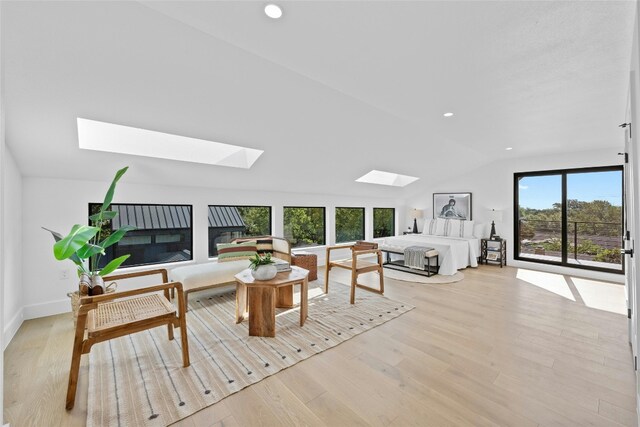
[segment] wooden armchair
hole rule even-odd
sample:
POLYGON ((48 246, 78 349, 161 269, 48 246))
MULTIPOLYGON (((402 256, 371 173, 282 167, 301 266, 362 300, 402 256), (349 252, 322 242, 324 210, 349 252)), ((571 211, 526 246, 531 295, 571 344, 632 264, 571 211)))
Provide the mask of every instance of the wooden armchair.
POLYGON ((331 246, 326 248, 326 256, 325 283, 324 292, 328 294, 329 278, 329 273, 332 268, 336 267, 351 270, 351 284, 350 303, 355 304, 355 291, 356 287, 364 289, 371 292, 382 294, 384 293, 383 260, 382 253, 378 248, 377 243, 372 243, 359 241, 352 245, 331 246), (379 289, 377 289, 357 283, 358 276, 361 274, 376 271, 379 273, 379 289), (332 250, 351 248, 351 258, 332 261, 330 257, 332 250), (358 258, 359 256, 376 254, 376 262, 372 262, 358 258))
POLYGON ((66 402, 66 409, 70 410, 74 407, 81 356, 90 352, 92 346, 97 343, 152 328, 167 325, 169 341, 174 339, 173 327, 181 327, 181 333, 183 367, 190 366, 186 322, 186 310, 182 284, 178 282, 167 283, 167 271, 163 269, 153 270, 105 277, 105 281, 153 275, 161 275, 164 284, 137 289, 81 298, 78 313, 69 378, 66 402), (178 311, 170 301, 169 290, 177 291, 178 311), (85 337, 85 327, 87 332, 85 337))

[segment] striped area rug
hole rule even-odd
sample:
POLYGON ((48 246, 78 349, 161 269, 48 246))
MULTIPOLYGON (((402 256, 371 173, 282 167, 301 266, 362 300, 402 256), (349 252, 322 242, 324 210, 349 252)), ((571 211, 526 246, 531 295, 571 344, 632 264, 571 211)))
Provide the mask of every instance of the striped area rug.
POLYGON ((182 368, 179 332, 176 328, 176 339, 168 341, 166 328, 158 328, 98 344, 90 352, 87 421, 87 426, 162 426, 171 424, 221 400, 225 397, 299 362, 386 322, 414 308, 413 306, 365 291, 357 291, 355 305, 349 305, 348 286, 333 281, 329 294, 323 294, 320 287, 310 282, 309 297, 309 316, 303 328, 299 326, 299 308, 278 311, 276 323, 276 338, 248 337, 248 321, 235 325, 235 291, 217 295, 201 293, 190 298, 187 319, 191 367, 182 368))

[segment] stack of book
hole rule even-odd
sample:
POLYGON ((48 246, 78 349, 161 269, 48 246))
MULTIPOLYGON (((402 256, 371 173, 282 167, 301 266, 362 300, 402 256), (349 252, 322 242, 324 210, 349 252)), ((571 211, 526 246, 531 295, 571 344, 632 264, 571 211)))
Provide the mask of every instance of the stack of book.
POLYGON ((277 258, 273 258, 271 259, 275 261, 275 266, 278 272, 284 272, 291 271, 291 268, 290 263, 284 260, 277 258))

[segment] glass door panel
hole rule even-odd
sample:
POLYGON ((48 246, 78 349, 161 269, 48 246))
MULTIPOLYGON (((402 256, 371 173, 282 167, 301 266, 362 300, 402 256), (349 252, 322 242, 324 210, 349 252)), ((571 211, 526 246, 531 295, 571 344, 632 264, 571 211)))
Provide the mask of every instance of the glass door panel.
POLYGON ((519 254, 520 258, 551 262, 562 262, 562 175, 538 175, 521 177, 518 181, 518 196, 519 208, 517 213, 519 254))
POLYGON ((623 215, 622 208, 622 170, 591 172, 567 173, 567 264, 622 270, 622 258, 620 252, 623 243, 622 226, 623 215))

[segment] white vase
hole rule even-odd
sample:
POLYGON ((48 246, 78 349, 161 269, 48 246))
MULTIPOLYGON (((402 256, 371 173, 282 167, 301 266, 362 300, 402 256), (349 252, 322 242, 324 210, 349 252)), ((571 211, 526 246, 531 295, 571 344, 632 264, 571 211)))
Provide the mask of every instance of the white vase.
POLYGON ((255 280, 270 280, 274 278, 277 274, 277 270, 274 264, 269 264, 263 265, 258 266, 255 270, 251 270, 251 274, 255 280))

